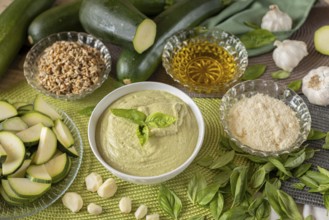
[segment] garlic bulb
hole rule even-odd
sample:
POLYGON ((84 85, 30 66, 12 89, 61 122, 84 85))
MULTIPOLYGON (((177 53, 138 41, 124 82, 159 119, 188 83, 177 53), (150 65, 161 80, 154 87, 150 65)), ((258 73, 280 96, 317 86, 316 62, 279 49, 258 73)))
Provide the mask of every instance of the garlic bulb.
POLYGON ((264 15, 262 19, 261 28, 264 29, 268 30, 272 32, 287 31, 292 29, 292 21, 291 17, 287 14, 281 11, 277 5, 270 5, 269 7, 269 11, 264 15))
POLYGON ((286 71, 291 72, 299 63, 304 57, 308 55, 307 47, 306 43, 302 41, 292 40, 285 40, 283 41, 275 41, 274 44, 277 48, 273 51, 273 59, 277 67, 278 67, 286 71))
POLYGON ((312 69, 305 77, 304 75, 302 86, 302 91, 304 94, 308 99, 310 103, 324 106, 329 105, 329 67, 327 66, 322 66, 315 69, 312 69))

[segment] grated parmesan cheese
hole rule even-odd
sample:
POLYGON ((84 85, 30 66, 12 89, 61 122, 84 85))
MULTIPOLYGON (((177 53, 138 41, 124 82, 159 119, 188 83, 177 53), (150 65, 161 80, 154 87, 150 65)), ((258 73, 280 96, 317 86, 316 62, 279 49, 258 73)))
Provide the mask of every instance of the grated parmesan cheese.
POLYGON ((233 105, 229 112, 228 119, 228 123, 229 129, 234 136, 236 138, 242 143, 256 150, 267 151, 265 152, 282 150, 286 149, 292 145, 296 140, 300 131, 300 127, 298 119, 295 112, 287 105, 282 101, 260 93, 248 98, 242 99, 233 105))

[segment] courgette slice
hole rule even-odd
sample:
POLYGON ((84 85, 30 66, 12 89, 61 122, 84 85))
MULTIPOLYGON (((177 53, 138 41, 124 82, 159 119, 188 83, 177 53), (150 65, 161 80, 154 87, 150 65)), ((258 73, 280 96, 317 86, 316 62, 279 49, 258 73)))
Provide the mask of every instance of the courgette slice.
POLYGON ((22 115, 28 112, 33 111, 34 107, 33 104, 28 104, 21 106, 18 108, 17 107, 18 115, 22 115))
MULTIPOLYGON (((49 174, 44 164, 40 164, 42 165, 30 165, 26 171, 26 177, 32 181, 34 182, 45 183, 52 183, 52 178, 49 174)), ((59 166, 61 165, 59 164, 58 164, 59 166)))
POLYGON ((1 144, 0 145, 0 164, 4 163, 7 157, 7 154, 5 150, 1 144))
POLYGON ((42 123, 38 123, 38 124, 32 126, 24 130, 17 133, 16 134, 23 142, 27 147, 35 145, 39 142, 40 138, 41 129, 44 127, 45 127, 42 123))
POLYGON ((14 117, 4 120, 1 124, 1 129, 9 131, 13 131, 15 132, 23 130, 28 128, 28 125, 19 117, 14 117))
POLYGON ((25 198, 37 198, 41 196, 50 189, 51 185, 52 184, 46 183, 42 183, 34 182, 27 178, 8 178, 9 184, 12 190, 19 196, 25 198))
POLYGON ((51 181, 52 183, 56 183, 60 181, 65 177, 68 172, 68 171, 70 168, 70 160, 66 153, 62 153, 62 154, 55 157, 50 160, 46 163, 45 162, 44 166, 50 176, 52 180, 51 181))
POLYGON ((0 134, 0 143, 4 149, 7 154, 7 157, 4 163, 2 163, 2 174, 4 175, 8 175, 15 172, 21 165, 23 163, 25 156, 25 147, 22 141, 14 134, 10 132, 6 131, 1 131, 0 134))
POLYGON ((5 101, 0 101, 0 121, 2 121, 8 118, 16 116, 18 113, 15 107, 9 103, 5 101))
POLYGON ((21 178, 25 177, 26 171, 27 169, 30 165, 32 160, 30 159, 25 159, 22 165, 20 166, 18 170, 17 170, 13 173, 7 176, 9 177, 7 178, 12 177, 23 177, 21 178))
POLYGON ((21 107, 24 106, 29 105, 29 103, 25 102, 13 102, 15 103, 11 103, 17 110, 21 107))
POLYGON ((34 200, 33 198, 25 198, 21 197, 14 192, 11 187, 8 180, 3 179, 2 181, 1 179, 1 184, 5 193, 8 197, 10 200, 20 203, 26 203, 30 202, 34 200))
POLYGON ((66 148, 67 152, 66 152, 69 156, 73 157, 77 158, 75 157, 79 157, 79 154, 75 147, 76 146, 72 146, 68 148, 66 148))
POLYGON ((11 205, 18 206, 23 204, 25 203, 15 201, 10 198, 4 190, 2 185, 0 185, 0 193, 2 197, 4 200, 5 201, 9 204, 11 205))
POLYGON ((49 104, 46 101, 45 102, 39 94, 35 99, 34 102, 34 110, 42 113, 48 116, 53 120, 62 119, 62 116, 49 104))
POLYGON ((57 147, 57 141, 56 136, 53 131, 50 128, 46 127, 41 128, 40 139, 37 150, 34 155, 32 161, 35 164, 42 164, 46 162, 52 158, 56 151, 57 147))
POLYGON ((69 148, 70 147, 74 144, 74 140, 73 136, 71 132, 67 126, 63 121, 58 119, 59 120, 55 120, 53 130, 56 135, 57 139, 61 145, 65 147, 65 148, 69 148))
POLYGON ((26 113, 21 116, 22 120, 30 127, 39 123, 42 123, 44 126, 49 127, 55 126, 54 125, 54 123, 50 117, 46 115, 36 111, 31 111, 26 113))

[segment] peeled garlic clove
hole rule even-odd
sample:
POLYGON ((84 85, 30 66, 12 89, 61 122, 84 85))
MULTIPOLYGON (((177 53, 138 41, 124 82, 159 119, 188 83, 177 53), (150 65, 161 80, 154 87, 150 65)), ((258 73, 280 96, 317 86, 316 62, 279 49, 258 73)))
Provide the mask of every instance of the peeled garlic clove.
POLYGON ((148 209, 147 206, 143 205, 140 205, 136 211, 135 214, 135 218, 137 219, 141 219, 145 217, 147 213, 148 209))
POLYGON ((121 199, 119 203, 119 208, 122 213, 130 213, 132 208, 132 202, 130 198, 128 197, 125 197, 121 198, 121 199))
POLYGON ((315 69, 312 69, 308 74, 303 77, 302 90, 303 94, 307 97, 310 103, 317 105, 325 106, 329 105, 329 67, 327 66, 322 66, 315 69))
POLYGON ((103 181, 102 176, 95 172, 90 173, 87 177, 86 175, 85 181, 87 190, 92 192, 96 192, 101 185, 102 185, 103 181))
POLYGON ((102 208, 101 206, 94 203, 90 203, 87 207, 87 209, 88 213, 94 215, 98 215, 102 213, 102 208))
POLYGON ((80 211, 80 210, 83 206, 83 202, 82 198, 78 193, 74 192, 67 192, 62 198, 62 202, 64 206, 71 210, 71 211, 75 213, 80 211))
POLYGON ((278 67, 286 71, 291 72, 299 63, 304 57, 308 55, 307 47, 306 43, 302 41, 292 40, 286 40, 282 41, 282 42, 278 40, 274 42, 274 46, 278 47, 273 51, 273 59, 277 67, 278 67))
POLYGON ((262 19, 261 28, 264 29, 268 30, 272 32, 287 31, 292 29, 292 21, 291 17, 287 14, 281 11, 277 5, 270 5, 269 7, 269 11, 264 15, 262 19))
POLYGON ((98 188, 97 192, 100 197, 104 198, 108 198, 113 197, 117 190, 117 186, 115 180, 113 178, 109 178, 98 188))

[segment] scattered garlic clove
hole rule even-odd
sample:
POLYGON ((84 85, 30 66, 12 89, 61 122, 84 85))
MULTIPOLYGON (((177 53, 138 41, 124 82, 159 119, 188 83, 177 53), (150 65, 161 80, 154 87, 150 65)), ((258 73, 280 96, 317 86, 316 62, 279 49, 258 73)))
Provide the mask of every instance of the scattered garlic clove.
POLYGON ((147 206, 143 205, 140 205, 136 211, 135 214, 136 219, 141 219, 145 217, 143 216, 146 216, 148 208, 147 210, 147 206))
POLYGON ((121 199, 119 203, 119 208, 122 213, 130 213, 132 208, 132 202, 130 198, 128 197, 125 197, 121 198, 121 199))
POLYGON ((97 192, 100 197, 104 198, 108 198, 113 197, 117 190, 117 186, 114 179, 113 178, 109 178, 98 188, 97 192))
POLYGON ((146 216, 146 220, 160 220, 159 214, 151 214, 146 216))
POLYGON ((277 5, 270 5, 269 7, 269 11, 264 15, 262 19, 261 28, 264 29, 268 30, 272 32, 287 31, 292 29, 292 22, 293 24, 291 17, 287 14, 281 11, 277 5))
POLYGON ((329 105, 329 66, 322 66, 315 69, 312 69, 308 74, 303 77, 302 87, 302 91, 304 95, 308 98, 309 102, 316 105, 326 106, 329 105))
POLYGON ((62 202, 64 205, 66 207, 71 210, 71 211, 75 213, 80 211, 80 210, 83 206, 83 202, 82 198, 78 193, 74 192, 67 192, 62 198, 62 202))
POLYGON ((102 176, 95 172, 93 172, 89 174, 85 179, 86 186, 87 190, 92 192, 96 192, 101 185, 102 185, 103 181, 102 176))
POLYGON ((282 41, 282 42, 278 40, 274 42, 274 46, 278 47, 273 51, 273 59, 277 67, 278 67, 286 71, 291 72, 299 63, 304 57, 308 55, 307 47, 306 43, 302 41, 292 40, 286 40, 282 41))
POLYGON ((94 215, 98 215, 102 213, 102 208, 101 206, 94 203, 90 203, 87 207, 87 209, 88 213, 94 215))

